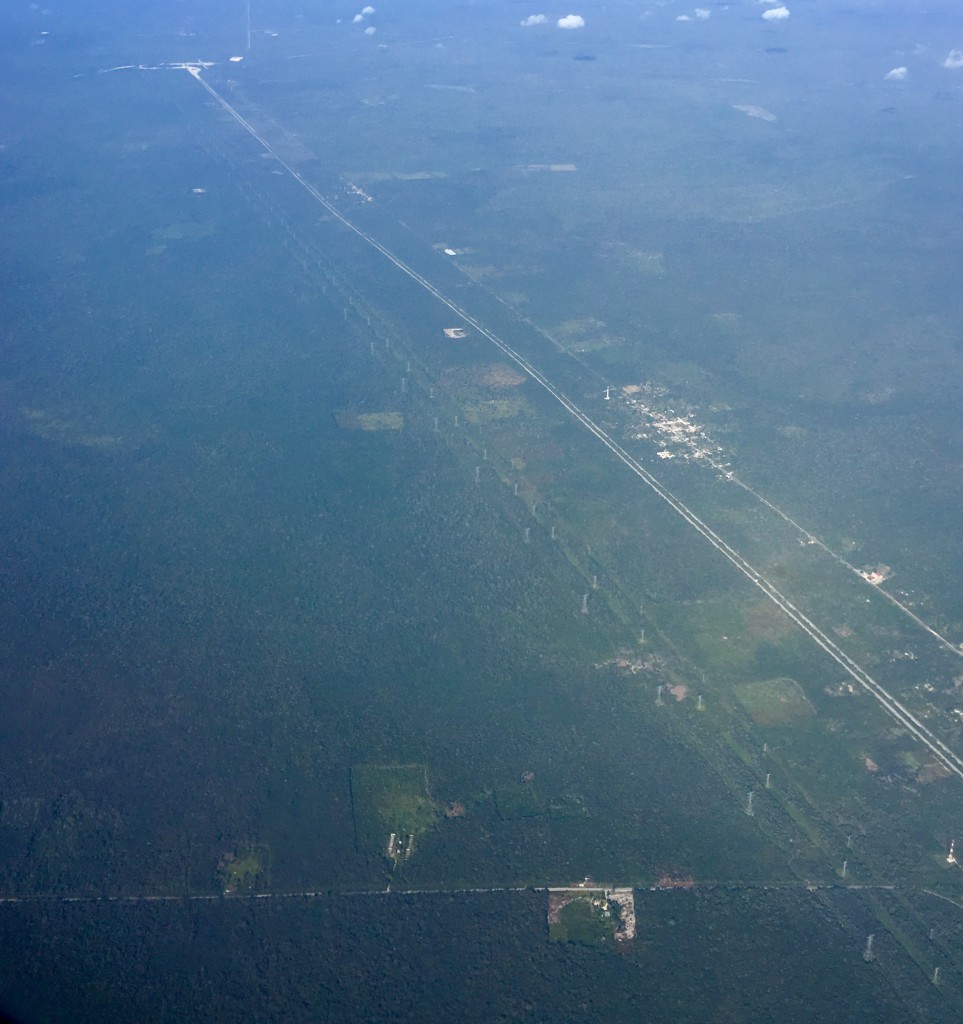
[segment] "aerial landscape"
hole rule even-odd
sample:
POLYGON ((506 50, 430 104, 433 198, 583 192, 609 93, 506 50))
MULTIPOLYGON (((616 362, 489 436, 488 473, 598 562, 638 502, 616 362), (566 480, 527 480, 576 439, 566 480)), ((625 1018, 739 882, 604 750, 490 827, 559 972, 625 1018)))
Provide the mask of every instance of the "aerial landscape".
POLYGON ((58 8, 17 2, 0 14, 4 119, 0 123, 0 463, 4 484, 0 611, 0 1012, 17 1021, 959 1021, 963 1016, 963 550, 963 234, 963 15, 947 0, 913 11, 890 0, 609 3, 560 8, 499 0, 348 5, 332 0, 91 0, 58 8))

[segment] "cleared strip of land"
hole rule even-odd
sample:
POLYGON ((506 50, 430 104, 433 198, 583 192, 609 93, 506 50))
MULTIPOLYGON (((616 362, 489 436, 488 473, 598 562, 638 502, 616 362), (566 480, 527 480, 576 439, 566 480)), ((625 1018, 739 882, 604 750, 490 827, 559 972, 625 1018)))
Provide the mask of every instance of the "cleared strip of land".
POLYGON ((413 268, 404 262, 368 233, 351 221, 294 167, 282 158, 258 130, 204 79, 202 66, 189 65, 184 68, 209 94, 234 119, 335 219, 362 239, 464 321, 486 338, 542 387, 624 464, 758 588, 856 681, 860 687, 875 698, 887 713, 929 750, 952 773, 963 779, 963 759, 945 743, 855 661, 804 613, 706 523, 673 494, 648 470, 520 353, 478 321, 413 268))

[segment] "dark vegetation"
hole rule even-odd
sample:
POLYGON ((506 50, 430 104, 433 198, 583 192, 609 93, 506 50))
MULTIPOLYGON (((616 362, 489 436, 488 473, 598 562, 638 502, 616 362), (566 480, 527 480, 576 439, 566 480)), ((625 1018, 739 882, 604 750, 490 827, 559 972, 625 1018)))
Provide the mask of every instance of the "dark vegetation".
MULTIPOLYGON (((474 895, 333 897, 322 900, 218 900, 211 903, 46 905, 0 907, 0 945, 15 952, 0 980, 0 1004, 26 1019, 88 1021, 272 1020, 415 1021, 610 1021, 634 1018, 667 1023, 781 1018, 801 1022, 903 1020, 905 1011, 890 987, 904 969, 899 953, 880 940, 878 960, 865 964, 858 946, 805 893, 730 891, 716 893, 668 892, 636 895, 641 927, 637 941, 620 953, 546 939, 545 893, 474 895)), ((934 993, 919 990, 929 1021, 950 1021, 934 993)))

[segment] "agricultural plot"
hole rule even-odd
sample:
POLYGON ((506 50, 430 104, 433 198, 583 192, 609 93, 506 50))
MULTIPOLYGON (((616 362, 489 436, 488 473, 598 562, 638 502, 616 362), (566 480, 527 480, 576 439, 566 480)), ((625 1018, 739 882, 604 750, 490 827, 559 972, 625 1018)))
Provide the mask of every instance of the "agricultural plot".
POLYGON ((356 843, 360 852, 373 853, 386 853, 393 846, 410 851, 412 847, 407 838, 417 836, 432 827, 441 814, 429 791, 427 769, 423 764, 405 765, 358 765, 351 769, 351 792, 354 817, 356 843))
POLYGON ((813 707, 799 686, 792 678, 781 677, 768 680, 745 683, 735 687, 736 696, 749 713, 755 723, 764 726, 790 726, 810 719, 815 713, 813 707))
POLYGON ((621 921, 621 903, 608 898, 608 894, 598 890, 587 891, 568 890, 549 892, 548 919, 549 941, 600 947, 610 946, 614 943, 621 921))

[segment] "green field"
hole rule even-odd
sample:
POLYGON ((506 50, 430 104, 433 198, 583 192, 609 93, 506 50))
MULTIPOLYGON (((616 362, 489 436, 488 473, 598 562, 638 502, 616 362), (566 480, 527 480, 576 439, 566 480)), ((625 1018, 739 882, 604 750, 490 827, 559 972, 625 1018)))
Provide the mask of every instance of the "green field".
POLYGON ((424 765, 368 765, 353 766, 351 773, 351 790, 357 848, 362 852, 385 852, 391 833, 401 837, 421 834, 432 826, 439 816, 439 810, 429 793, 427 770, 424 765))
POLYGON ((526 783, 499 788, 494 795, 499 816, 504 820, 536 817, 545 813, 546 805, 536 789, 526 783))
POLYGON ((226 855, 220 862, 218 872, 220 883, 225 894, 247 894, 266 888, 270 883, 270 850, 264 845, 251 845, 240 848, 236 851, 226 855))
POLYGON ((756 724, 766 726, 782 726, 791 725, 810 719, 814 714, 814 708, 796 682, 787 676, 774 679, 745 683, 735 687, 736 696, 746 709, 756 724))
POLYGON ((591 946, 604 946, 612 943, 618 922, 612 910, 613 905, 597 892, 552 894, 549 912, 549 937, 551 941, 572 943, 591 946))

